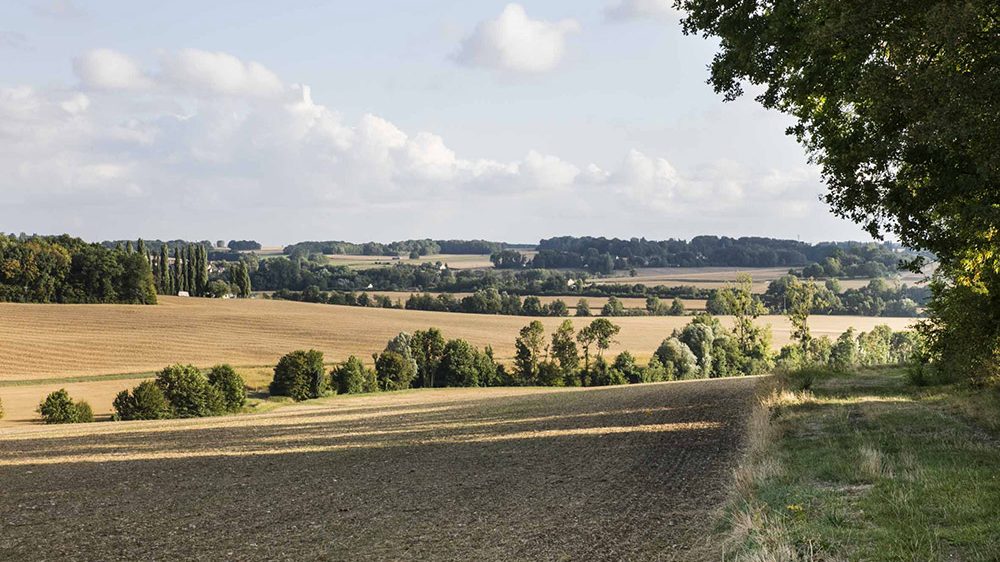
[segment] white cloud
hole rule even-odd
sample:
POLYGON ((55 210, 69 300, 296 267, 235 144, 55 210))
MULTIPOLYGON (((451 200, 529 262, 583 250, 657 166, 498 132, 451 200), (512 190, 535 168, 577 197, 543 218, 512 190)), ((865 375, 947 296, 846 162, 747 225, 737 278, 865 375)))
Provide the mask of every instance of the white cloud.
POLYGON ((682 14, 673 7, 673 0, 617 0, 616 3, 606 8, 605 15, 609 20, 624 20, 651 19, 669 21, 676 21, 682 14))
POLYGON ((73 60, 74 71, 85 87, 93 89, 120 90, 135 90, 147 88, 151 85, 151 81, 143 73, 136 62, 126 55, 114 50, 103 48, 91 50, 73 60))
POLYGON ((537 73, 549 71, 556 67, 564 56, 567 36, 580 31, 580 24, 571 18, 553 22, 530 19, 522 5, 512 3, 507 5, 497 18, 480 22, 469 36, 464 39, 456 56, 457 61, 466 65, 483 67, 518 73, 537 73))
POLYGON ((655 230, 711 208, 712 215, 748 223, 771 217, 776 209, 795 217, 818 211, 816 172, 810 168, 753 172, 731 163, 716 162, 697 167, 678 167, 666 158, 631 150, 618 165, 605 169, 593 164, 583 167, 525 146, 524 157, 513 161, 470 157, 431 131, 406 131, 383 117, 368 114, 352 120, 313 100, 307 86, 285 84, 271 71, 227 54, 188 51, 160 56, 162 66, 145 73, 125 54, 102 50, 87 53, 74 62, 82 84, 79 88, 0 87, 0 170, 0 208, 7 228, 59 232, 78 224, 92 230, 76 232, 90 237, 135 235, 190 236, 194 228, 225 236, 248 236, 280 241, 320 237, 360 239, 437 235, 504 238, 523 242, 541 234, 580 233, 589 224, 616 225, 620 233, 678 235, 678 231, 655 230))
POLYGON ((274 73, 259 63, 253 62, 245 62, 232 55, 222 52, 211 52, 194 49, 184 49, 178 52, 166 54, 161 59, 161 81, 196 94, 209 94, 229 96, 264 97, 277 97, 285 91, 285 87, 274 73))

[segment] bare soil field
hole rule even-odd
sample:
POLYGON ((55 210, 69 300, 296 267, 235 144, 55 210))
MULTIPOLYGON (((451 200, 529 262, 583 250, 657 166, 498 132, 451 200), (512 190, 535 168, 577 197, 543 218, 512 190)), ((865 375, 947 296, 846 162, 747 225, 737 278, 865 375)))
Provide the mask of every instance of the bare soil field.
POLYGON ((712 512, 725 497, 756 378, 743 378, 588 389, 445 389, 327 399, 286 407, 266 414, 205 419, 0 429, 0 522, 0 559, 176 560, 716 560, 720 552, 706 540, 712 529, 712 512))

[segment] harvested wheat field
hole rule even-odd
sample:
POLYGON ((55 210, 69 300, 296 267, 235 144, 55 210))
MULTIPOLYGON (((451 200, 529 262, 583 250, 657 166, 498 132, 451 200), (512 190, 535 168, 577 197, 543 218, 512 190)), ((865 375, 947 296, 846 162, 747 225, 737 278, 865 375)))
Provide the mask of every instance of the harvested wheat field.
POLYGON ((719 555, 704 538, 711 529, 712 511, 725 497, 756 378, 742 378, 583 389, 498 388, 484 389, 443 389, 328 399, 286 407, 266 414, 206 419, 0 429, 0 521, 0 553, 11 559, 48 558, 106 560, 713 560, 719 555))
MULTIPOLYGON (((511 359, 518 330, 533 319, 528 317, 482 315, 352 307, 268 300, 226 300, 162 297, 160 305, 66 305, 0 304, 0 381, 152 371, 180 361, 206 367, 223 361, 237 365, 272 365, 284 353, 301 347, 322 350, 330 361, 344 360, 350 353, 365 358, 382 349, 387 340, 399 332, 438 327, 449 338, 463 338, 478 346, 492 345, 499 360, 511 359)), ((672 330, 691 321, 685 317, 620 317, 612 320, 622 328, 611 354, 626 349, 646 359, 672 330)), ((842 316, 813 316, 810 321, 814 335, 835 336, 852 326, 865 331, 878 324, 888 324, 894 329, 905 329, 913 319, 842 316)), ((758 319, 772 325, 777 346, 789 342, 789 326, 786 317, 769 316, 758 319)), ((551 331, 564 319, 539 318, 551 331)), ((586 318, 571 318, 579 328, 590 321, 586 318)))
MULTIPOLYGON (((723 267, 667 267, 663 268, 636 268, 636 276, 616 276, 597 279, 594 281, 599 284, 638 284, 650 286, 662 285, 669 286, 685 285, 703 289, 717 289, 735 281, 740 274, 749 274, 753 280, 752 290, 756 293, 764 293, 770 282, 787 274, 790 268, 745 268, 723 267)), ((885 279, 889 283, 905 283, 912 286, 920 284, 926 276, 909 272, 900 272, 896 276, 885 279)), ((867 278, 837 280, 843 289, 858 288, 866 286, 871 280, 867 278)), ((821 285, 825 280, 817 280, 821 285)))
MULTIPOLYGON (((557 300, 563 301, 569 308, 572 314, 579 300, 585 299, 593 314, 597 314, 608 301, 608 297, 596 297, 573 295, 543 295, 538 297, 542 304, 550 304, 557 300)), ((405 291, 373 291, 368 294, 373 297, 378 296, 387 296, 394 302, 405 303, 410 296, 426 294, 425 292, 405 291)), ((618 299, 626 309, 637 309, 646 310, 646 299, 639 297, 622 297, 618 299)), ((705 311, 706 299, 679 299, 683 304, 686 311, 705 311)), ((460 292, 456 293, 447 293, 458 300, 473 294, 467 292, 460 292)), ((673 298, 664 298, 660 301, 667 305, 672 304, 673 298)), ((436 297, 439 293, 428 293, 436 297)), ((521 296, 522 300, 527 296, 521 296)))

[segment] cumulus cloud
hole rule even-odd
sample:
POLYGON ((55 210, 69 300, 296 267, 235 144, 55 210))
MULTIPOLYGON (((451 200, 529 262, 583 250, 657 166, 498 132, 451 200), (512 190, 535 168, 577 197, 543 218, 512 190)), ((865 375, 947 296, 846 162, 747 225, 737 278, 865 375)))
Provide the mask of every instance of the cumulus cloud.
POLYGON ((274 73, 259 63, 253 62, 245 62, 234 56, 223 52, 210 52, 194 49, 184 49, 178 52, 164 55, 161 60, 162 69, 160 79, 165 83, 195 92, 230 96, 269 97, 280 96, 286 88, 274 73))
POLYGON ((709 207, 715 214, 745 218, 779 209, 795 214, 817 207, 812 170, 772 170, 760 175, 723 161, 685 170, 663 157, 632 150, 616 165, 604 169, 595 164, 581 166, 527 147, 521 159, 468 158, 439 135, 426 131, 406 131, 385 118, 369 114, 352 120, 313 100, 308 86, 287 84, 266 68, 228 54, 189 50, 161 55, 160 66, 143 72, 129 56, 104 49, 86 53, 73 62, 81 83, 78 88, 0 87, 0 169, 0 204, 8 228, 57 232, 79 227, 76 233, 97 238, 130 235, 189 236, 193 227, 209 236, 255 237, 280 241, 320 237, 361 239, 435 235, 529 240, 535 236, 579 231, 586 224, 659 225, 666 217, 676 220, 709 207), (528 234, 508 218, 538 221, 528 234))
POLYGON ((88 51, 73 61, 73 69, 77 76, 85 87, 94 89, 123 90, 135 90, 149 87, 151 82, 140 69, 137 63, 130 57, 115 50, 103 48, 88 51))
POLYGON ((614 4, 607 7, 605 11, 606 18, 613 21, 648 19, 671 21, 678 19, 680 14, 673 6, 673 0, 619 0, 614 4))
POLYGON ((568 36, 581 30, 580 24, 571 18, 553 22, 531 19, 520 4, 507 4, 497 18, 480 22, 471 34, 463 40, 455 59, 464 65, 484 67, 518 73, 537 73, 549 71, 556 67, 564 56, 568 36))

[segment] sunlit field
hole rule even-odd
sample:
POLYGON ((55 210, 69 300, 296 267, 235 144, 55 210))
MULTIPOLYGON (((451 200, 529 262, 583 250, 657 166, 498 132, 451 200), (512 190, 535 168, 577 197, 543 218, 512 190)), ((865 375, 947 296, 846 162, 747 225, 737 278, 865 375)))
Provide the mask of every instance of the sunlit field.
MULTIPOLYGON (((115 392, 134 384, 134 380, 86 379, 112 374, 147 374, 177 362, 206 367, 223 362, 242 367, 257 367, 265 373, 283 354, 296 349, 317 349, 324 352, 327 363, 341 361, 353 354, 367 361, 396 333, 438 327, 446 338, 463 338, 478 347, 492 346, 499 361, 511 362, 518 330, 534 318, 352 307, 268 300, 226 300, 162 297, 156 306, 0 304, 0 396, 8 413, 5 421, 34 419, 33 408, 47 392, 65 385, 75 396, 91 400, 96 413, 108 413, 115 392), (44 381, 41 385, 11 387, 15 381, 44 381), (70 376, 81 380, 65 381, 70 376)), ((622 330, 608 355, 629 349, 640 361, 647 361, 661 341, 690 321, 690 317, 647 316, 613 318, 622 330)), ((813 316, 811 320, 813 335, 835 337, 851 326, 864 332, 879 324, 888 324, 894 331, 908 328, 914 319, 843 316, 813 316)), ((776 347, 789 342, 790 327, 784 316, 766 316, 758 321, 772 326, 776 347)), ((539 318, 550 334, 562 318, 539 318)), ((570 318, 578 329, 591 321, 587 318, 570 318)), ((723 324, 731 324, 731 319, 722 317, 723 324)))

